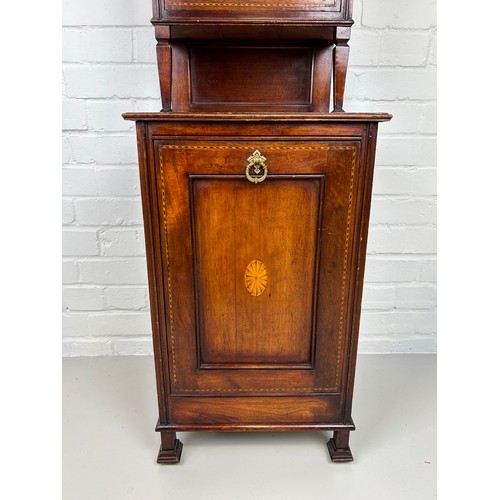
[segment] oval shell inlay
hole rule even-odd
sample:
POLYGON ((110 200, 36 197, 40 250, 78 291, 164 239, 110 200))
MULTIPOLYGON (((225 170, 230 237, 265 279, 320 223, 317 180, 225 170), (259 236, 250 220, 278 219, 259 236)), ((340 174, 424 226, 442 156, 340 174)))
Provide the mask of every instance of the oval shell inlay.
POLYGON ((258 296, 262 294, 267 287, 268 279, 268 275, 266 266, 259 260, 252 260, 248 265, 245 272, 245 285, 248 292, 253 296, 258 296))

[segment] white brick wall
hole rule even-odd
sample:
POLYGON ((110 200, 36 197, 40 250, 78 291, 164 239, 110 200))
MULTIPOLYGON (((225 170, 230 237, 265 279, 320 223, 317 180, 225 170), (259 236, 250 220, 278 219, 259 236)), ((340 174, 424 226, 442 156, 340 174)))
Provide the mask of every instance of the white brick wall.
MULTIPOLYGON (((149 23, 151 13, 149 0, 63 0, 63 253, 63 349, 66 356, 143 354, 152 353, 138 170, 133 124, 121 119, 121 113, 127 111, 158 111, 160 105, 153 30, 149 23)), ((436 326, 436 53, 435 0, 355 0, 355 6, 346 97, 346 111, 385 111, 395 114, 392 122, 380 125, 361 327, 360 352, 435 352, 436 326)))

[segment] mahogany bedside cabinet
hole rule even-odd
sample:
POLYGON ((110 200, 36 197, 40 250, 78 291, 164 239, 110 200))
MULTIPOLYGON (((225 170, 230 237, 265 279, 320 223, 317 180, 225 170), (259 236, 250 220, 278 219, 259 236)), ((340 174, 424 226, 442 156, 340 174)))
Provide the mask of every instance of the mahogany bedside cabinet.
POLYGON ((126 113, 123 118, 136 121, 159 410, 157 430, 162 435, 158 463, 178 463, 183 445, 176 437, 176 431, 265 431, 332 430, 334 435, 327 444, 332 461, 352 461, 348 435, 354 428, 351 412, 373 172, 378 122, 390 120, 391 114, 355 114, 342 111, 352 7, 350 0, 302 0, 284 3, 274 0, 216 1, 154 0, 153 7, 163 111, 156 113, 126 113))

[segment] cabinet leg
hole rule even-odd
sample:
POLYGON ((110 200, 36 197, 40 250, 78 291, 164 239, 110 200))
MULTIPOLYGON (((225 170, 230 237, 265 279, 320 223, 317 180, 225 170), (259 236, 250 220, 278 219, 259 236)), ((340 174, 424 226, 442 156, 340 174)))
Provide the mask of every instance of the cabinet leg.
POLYGON ((176 432, 171 432, 161 431, 161 444, 157 460, 157 463, 164 464, 172 464, 179 463, 180 461, 183 446, 182 442, 178 439, 176 439, 176 432))
POLYGON ((350 430, 335 431, 333 437, 327 442, 327 446, 332 462, 342 462, 353 461, 353 457, 351 451, 349 447, 349 442, 350 430))

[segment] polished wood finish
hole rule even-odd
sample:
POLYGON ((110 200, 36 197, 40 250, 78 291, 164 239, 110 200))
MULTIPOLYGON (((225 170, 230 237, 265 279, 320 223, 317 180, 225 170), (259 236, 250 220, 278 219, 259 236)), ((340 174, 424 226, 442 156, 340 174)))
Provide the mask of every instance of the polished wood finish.
POLYGON ((190 87, 191 95, 191 102, 193 110, 204 105, 211 104, 220 108, 229 105, 233 108, 238 105, 251 106, 253 110, 258 106, 266 107, 274 103, 278 105, 287 103, 305 106, 310 106, 314 51, 308 47, 239 47, 195 46, 190 49, 191 77, 190 87), (275 89, 273 80, 268 77, 272 73, 275 78, 284 83, 282 87, 275 89), (215 57, 217 65, 212 64, 215 57), (241 64, 242 59, 246 64, 241 64))
MULTIPOLYGON (((260 113, 256 114, 244 113, 171 113, 143 112, 139 113, 130 112, 121 114, 124 119, 139 122, 156 122, 155 132, 160 134, 169 129, 175 127, 174 123, 194 122, 189 126, 195 127, 195 134, 207 135, 207 131, 202 126, 198 126, 196 122, 204 121, 213 123, 220 130, 230 130, 231 123, 236 122, 241 124, 252 123, 251 127, 255 127, 255 123, 288 123, 293 122, 300 123, 307 122, 307 129, 310 123, 314 123, 318 132, 325 131, 322 124, 329 123, 328 129, 339 133, 343 136, 348 136, 350 131, 354 133, 359 130, 355 128, 344 128, 346 124, 352 124, 370 122, 385 122, 392 119, 392 115, 387 113, 348 113, 344 112, 318 113, 260 113), (171 124, 166 126, 163 124, 171 124)), ((302 129, 294 128, 296 133, 302 129)))
POLYGON ((345 85, 349 55, 349 49, 348 42, 350 38, 350 27, 336 27, 336 44, 334 50, 334 111, 343 111, 343 105, 345 85))
POLYGON ((163 109, 167 111, 172 109, 172 47, 170 44, 170 33, 171 31, 169 26, 161 25, 156 28, 156 33, 157 45, 156 50, 160 84, 160 90, 163 109))
POLYGON ((333 460, 347 460, 349 431, 353 430, 351 407, 376 134, 377 122, 390 119, 390 115, 333 113, 298 115, 135 113, 123 115, 137 121, 139 153, 160 416, 156 430, 162 433, 161 463, 174 463, 180 458, 180 447, 172 433, 187 430, 268 431, 332 429, 336 437, 327 445, 333 460), (258 260, 266 267, 266 288, 256 296, 249 293, 245 279, 249 264, 258 260), (249 181, 244 172, 256 151, 262 153, 268 176, 258 184, 249 181))
POLYGON ((164 96, 163 107, 169 106, 174 112, 216 112, 225 111, 328 112, 332 72, 332 46, 321 43, 305 45, 303 43, 295 44, 274 43, 268 42, 265 46, 246 43, 234 43, 227 45, 211 42, 172 42, 172 44, 162 44, 157 46, 162 58, 160 65, 162 72, 171 64, 172 80, 168 79, 164 81, 162 92, 164 96))
MULTIPOLYGON (((312 366, 312 348, 315 339, 313 322, 315 304, 316 264, 318 251, 317 236, 323 186, 323 176, 288 177, 271 175, 258 189, 245 178, 214 174, 201 176, 191 175, 192 222, 195 253, 194 258, 197 275, 195 279, 198 302, 199 365, 205 367, 230 367, 271 368, 279 365, 312 366), (300 274, 294 286, 290 286, 290 280, 300 274), (247 239, 234 238, 240 231, 247 239), (260 271, 252 281, 252 270, 260 271), (272 199, 273 210, 267 209, 272 199), (250 285, 244 281, 249 276, 250 285)), ((243 165, 247 151, 241 149, 240 154, 243 165)), ((186 154, 188 165, 191 159, 186 154)))
POLYGON ((162 435, 158 463, 178 463, 183 449, 176 431, 270 431, 329 430, 334 433, 326 445, 332 461, 352 461, 348 438, 354 427, 351 414, 376 139, 378 123, 391 119, 389 114, 344 113, 343 106, 352 19, 352 0, 302 0, 296 3, 279 0, 152 0, 162 104, 162 113, 126 113, 123 118, 136 121, 159 411, 156 429, 162 435))
POLYGON ((183 446, 182 442, 178 439, 176 439, 176 432, 167 432, 163 431, 161 434, 161 444, 157 459, 157 463, 167 464, 178 463, 180 462, 183 446))
POLYGON ((306 0, 285 3, 274 0, 251 0, 243 2, 178 0, 159 0, 154 2, 154 23, 157 42, 157 52, 163 111, 187 112, 240 111, 315 112, 322 113, 330 111, 331 80, 334 79, 334 110, 342 110, 342 106, 349 51, 348 43, 352 21, 352 0, 306 0))
POLYGON ((153 7, 154 15, 152 23, 167 22, 172 24, 199 23, 214 23, 218 24, 251 23, 309 24, 320 23, 324 25, 350 21, 352 16, 352 0, 305 0, 284 2, 280 0, 174 0, 153 0, 153 7))
POLYGON ((349 445, 349 431, 345 430, 340 431, 335 431, 333 437, 327 443, 327 447, 332 462, 348 462, 353 461, 353 457, 349 445))

